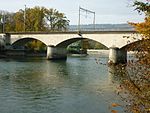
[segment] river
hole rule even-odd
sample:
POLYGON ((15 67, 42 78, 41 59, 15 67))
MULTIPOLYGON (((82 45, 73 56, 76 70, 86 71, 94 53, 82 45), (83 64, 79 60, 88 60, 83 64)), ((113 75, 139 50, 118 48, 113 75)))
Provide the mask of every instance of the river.
POLYGON ((67 61, 49 61, 44 58, 17 58, 13 59, 9 58, 4 59, 0 59, 0 113, 111 113, 111 110, 114 109, 122 113, 123 113, 123 109, 120 107, 112 108, 111 103, 118 103, 122 105, 126 105, 118 95, 117 96, 116 89, 116 85, 112 81, 113 77, 109 72, 108 66, 104 64, 108 61, 108 57, 104 56, 94 55, 90 55, 85 57, 80 57, 78 56, 74 57, 68 56, 67 61))

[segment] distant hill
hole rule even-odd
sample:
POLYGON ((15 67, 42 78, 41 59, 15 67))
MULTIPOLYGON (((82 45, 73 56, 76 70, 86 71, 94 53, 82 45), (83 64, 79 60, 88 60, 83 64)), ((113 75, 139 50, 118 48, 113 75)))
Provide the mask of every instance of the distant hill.
MULTIPOLYGON (((80 25, 80 30, 83 31, 90 31, 94 30, 98 31, 131 31, 129 30, 133 31, 134 29, 131 25, 127 24, 97 24, 95 25, 95 29, 94 29, 94 25, 92 24, 88 24, 90 25, 80 25)), ((78 25, 70 25, 69 28, 70 31, 78 31, 78 25)))

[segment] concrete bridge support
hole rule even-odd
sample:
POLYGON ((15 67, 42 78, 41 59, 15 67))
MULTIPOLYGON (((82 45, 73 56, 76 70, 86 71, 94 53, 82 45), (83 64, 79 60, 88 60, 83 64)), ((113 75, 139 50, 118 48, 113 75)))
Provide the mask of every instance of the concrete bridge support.
POLYGON ((7 32, 4 36, 5 48, 6 50, 11 49, 12 45, 11 47, 11 35, 8 33, 7 32))
POLYGON ((11 35, 7 33, 5 35, 5 41, 6 45, 11 45, 11 35))
POLYGON ((47 46, 47 59, 49 60, 62 59, 66 59, 67 57, 67 52, 66 48, 62 48, 56 47, 52 45, 48 45, 50 46, 47 46))
POLYGON ((113 64, 126 63, 127 61, 127 51, 123 49, 120 49, 116 47, 111 47, 110 50, 109 55, 109 59, 108 63, 113 64))

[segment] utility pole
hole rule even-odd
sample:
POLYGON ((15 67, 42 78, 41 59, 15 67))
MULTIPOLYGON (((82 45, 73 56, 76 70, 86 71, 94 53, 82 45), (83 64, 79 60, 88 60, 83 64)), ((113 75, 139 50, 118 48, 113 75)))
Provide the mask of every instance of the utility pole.
POLYGON ((95 12, 93 12, 94 14, 93 22, 94 28, 95 31, 95 12))
POLYGON ((5 31, 5 13, 3 11, 2 18, 2 33, 6 32, 5 31))
POLYGON ((95 31, 95 12, 91 11, 92 10, 85 9, 79 6, 79 14, 78 25, 78 29, 79 33, 81 29, 80 27, 81 21, 80 23, 81 19, 81 16, 80 18, 81 12, 82 11, 87 13, 85 14, 89 13, 92 13, 93 15, 93 26, 95 31))
POLYGON ((78 26, 78 30, 80 33, 80 11, 81 7, 79 5, 79 13, 78 26))
POLYGON ((26 32, 26 6, 25 4, 24 11, 24 32, 26 32))
MULTIPOLYGON (((82 37, 83 39, 81 31, 81 25, 80 27, 81 21, 80 23, 81 20, 81 16, 80 18, 81 12, 81 11, 86 12, 86 14, 90 13, 94 15, 93 18, 93 26, 95 31, 95 12, 91 11, 87 9, 85 9, 79 6, 79 13, 78 26, 78 35, 82 37)), ((88 52, 87 51, 86 49, 88 48, 84 48, 84 40, 85 42, 84 38, 82 41, 81 39, 81 54, 84 53, 88 52)))

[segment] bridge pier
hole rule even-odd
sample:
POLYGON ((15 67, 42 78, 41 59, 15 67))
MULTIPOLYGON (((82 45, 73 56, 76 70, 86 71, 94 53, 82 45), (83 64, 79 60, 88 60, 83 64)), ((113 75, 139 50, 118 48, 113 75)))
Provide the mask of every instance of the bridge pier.
POLYGON ((111 47, 110 50, 109 55, 109 59, 108 63, 110 64, 114 64, 125 63, 127 62, 127 51, 123 49, 120 49, 116 47, 111 47))
POLYGON ((47 59, 50 60, 54 60, 59 59, 57 60, 62 59, 66 59, 67 57, 67 52, 66 48, 61 48, 53 46, 54 45, 50 45, 48 46, 47 47, 47 59))

